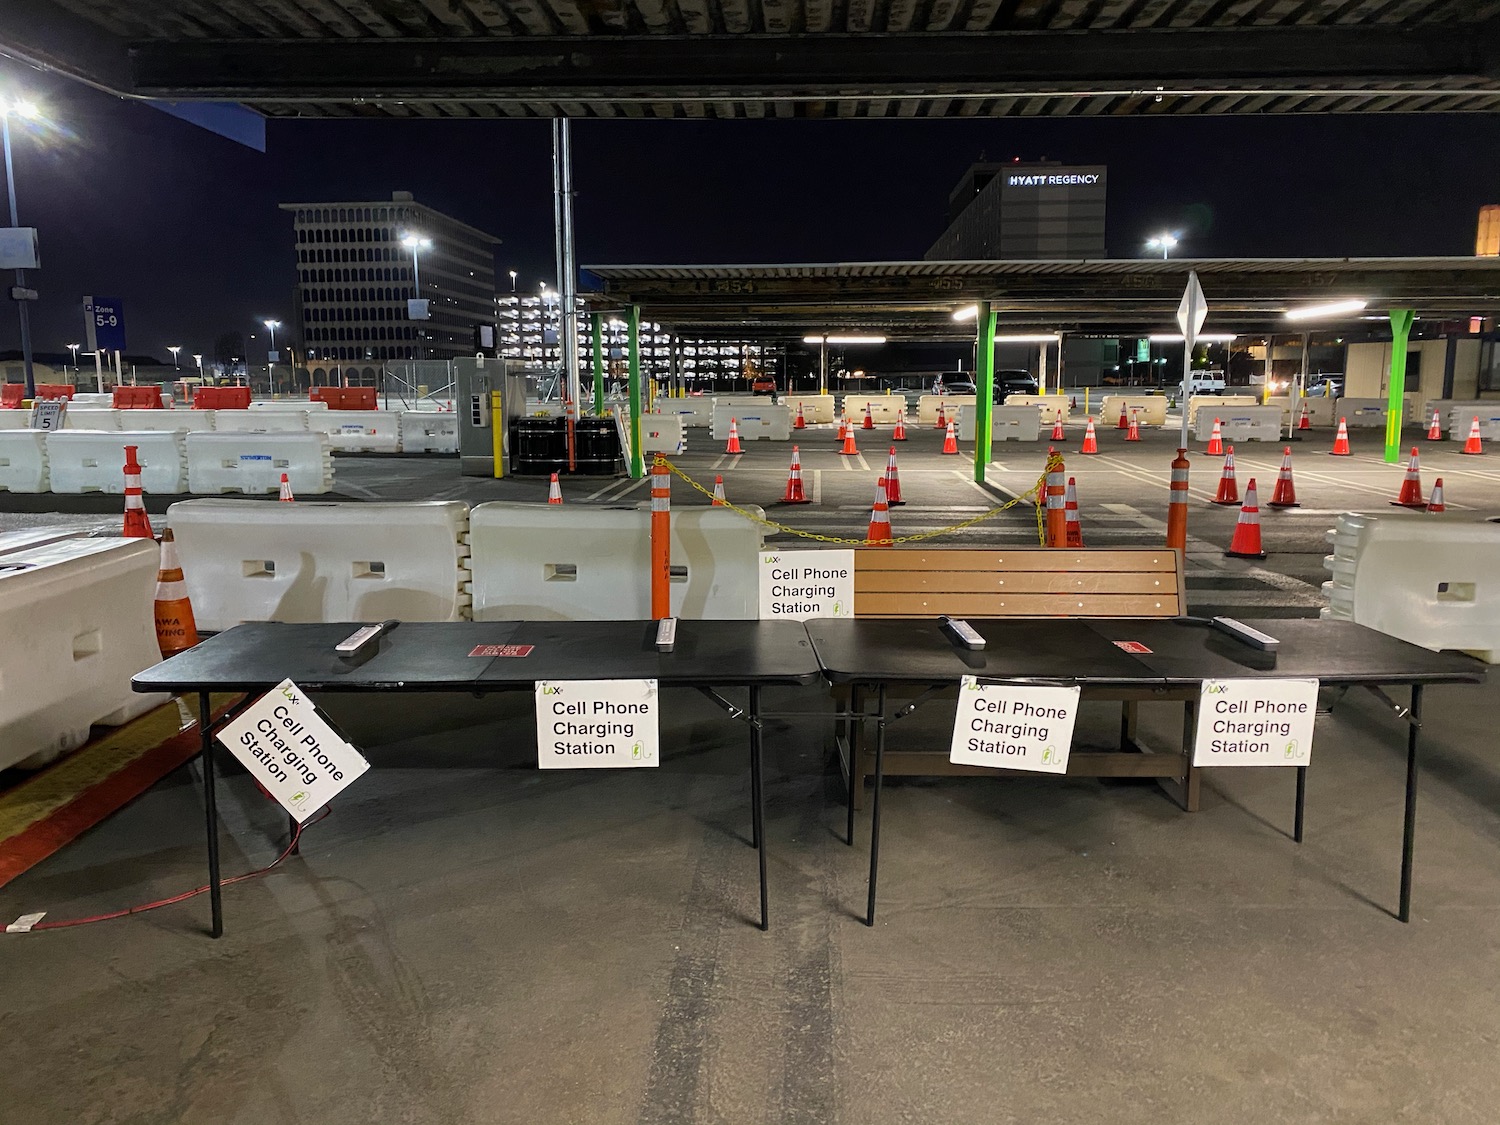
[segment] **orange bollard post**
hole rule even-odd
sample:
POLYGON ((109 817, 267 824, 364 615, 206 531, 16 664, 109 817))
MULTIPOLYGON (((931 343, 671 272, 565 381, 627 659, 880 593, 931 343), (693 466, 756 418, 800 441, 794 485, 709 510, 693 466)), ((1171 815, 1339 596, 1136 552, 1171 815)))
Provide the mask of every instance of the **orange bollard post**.
POLYGON ((1171 475, 1166 537, 1166 546, 1184 552, 1186 547, 1190 465, 1185 448, 1178 448, 1176 457, 1171 464, 1171 475))
POLYGON ((123 528, 123 537, 155 538, 143 501, 143 492, 141 480, 141 467, 137 459, 138 447, 133 445, 124 446, 126 458, 124 467, 125 485, 125 506, 123 528))
POLYGON ((1064 460, 1050 449, 1046 470, 1045 493, 1045 526, 1046 546, 1050 548, 1063 548, 1067 547, 1066 484, 1066 474, 1064 460))
POLYGON ((650 568, 651 617, 659 620, 671 616, 670 601, 670 477, 666 464, 658 460, 652 468, 650 536, 651 563, 650 568))

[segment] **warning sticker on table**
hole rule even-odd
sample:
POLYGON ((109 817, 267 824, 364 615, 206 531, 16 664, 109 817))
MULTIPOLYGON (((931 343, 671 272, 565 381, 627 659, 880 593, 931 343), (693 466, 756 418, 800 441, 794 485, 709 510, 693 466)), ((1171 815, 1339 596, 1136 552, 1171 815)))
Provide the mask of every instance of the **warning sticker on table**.
POLYGON ((1024 771, 1059 774, 1066 773, 1081 692, 1078 686, 1042 686, 1015 684, 983 684, 971 675, 962 679, 950 752, 950 762, 1024 771))
POLYGON ((659 763, 659 695, 657 679, 605 680, 537 681, 535 695, 539 768, 547 769, 656 767, 659 763))
POLYGON ((1147 646, 1137 641, 1117 640, 1112 643, 1125 652, 1133 654, 1151 654, 1152 650, 1147 646))
POLYGON ((467 654, 471 657, 511 657, 515 658, 528 656, 534 649, 533 645, 527 644, 523 645, 477 645, 467 654))
POLYGON ((1202 681, 1193 758, 1194 766, 1309 766, 1317 706, 1318 679, 1216 679, 1202 681))

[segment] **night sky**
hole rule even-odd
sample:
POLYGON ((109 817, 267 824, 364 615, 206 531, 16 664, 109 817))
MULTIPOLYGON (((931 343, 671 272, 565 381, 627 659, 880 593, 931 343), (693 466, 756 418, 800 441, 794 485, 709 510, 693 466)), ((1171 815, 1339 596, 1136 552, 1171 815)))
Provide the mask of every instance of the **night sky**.
MULTIPOLYGON (((919 258, 944 227, 947 196, 968 164, 978 159, 1046 159, 1109 165, 1108 243, 1111 256, 1139 256, 1146 236, 1162 228, 1183 231, 1187 256, 1472 255, 1478 207, 1500 201, 1500 116, 959 121, 575 121, 576 238, 580 264, 841 261, 919 258)), ((269 121, 267 154, 256 153, 152 108, 0 62, 0 86, 29 91, 61 129, 14 139, 21 224, 40 227, 43 269, 29 282, 42 292, 33 314, 35 348, 51 352, 82 338, 81 297, 88 292, 122 297, 126 307, 130 351, 166 357, 169 343, 210 353, 217 334, 256 331, 265 316, 291 322, 294 255, 284 201, 384 199, 396 188, 499 237, 496 284, 508 289, 507 269, 519 270, 523 289, 552 278, 550 127, 546 121, 269 121)), ((0 316, 0 351, 20 346, 16 319, 8 301, 0 316)))

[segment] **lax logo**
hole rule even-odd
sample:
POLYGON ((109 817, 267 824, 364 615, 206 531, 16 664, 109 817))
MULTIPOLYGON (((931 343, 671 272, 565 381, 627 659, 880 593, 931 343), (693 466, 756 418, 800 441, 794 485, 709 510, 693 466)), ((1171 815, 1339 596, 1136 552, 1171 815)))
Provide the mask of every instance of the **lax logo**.
POLYGON ((763 563, 766 565, 776 565, 782 562, 780 554, 767 554, 763 556, 763 563))
POLYGON ((1229 688, 1227 684, 1223 682, 1212 681, 1204 684, 1204 693, 1207 695, 1223 695, 1228 693, 1229 688))
POLYGON ((541 689, 542 695, 556 696, 560 696, 564 694, 562 685, 556 684, 542 684, 541 689))

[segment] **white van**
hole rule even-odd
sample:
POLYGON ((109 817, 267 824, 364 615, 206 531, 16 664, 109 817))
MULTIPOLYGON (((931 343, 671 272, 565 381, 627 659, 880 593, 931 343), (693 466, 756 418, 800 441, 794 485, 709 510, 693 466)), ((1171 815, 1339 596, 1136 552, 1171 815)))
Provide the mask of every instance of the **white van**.
POLYGON ((1189 380, 1189 395, 1223 394, 1226 388, 1225 378, 1222 372, 1210 371, 1200 371, 1191 373, 1189 380))

